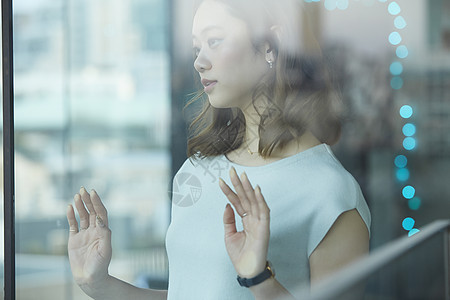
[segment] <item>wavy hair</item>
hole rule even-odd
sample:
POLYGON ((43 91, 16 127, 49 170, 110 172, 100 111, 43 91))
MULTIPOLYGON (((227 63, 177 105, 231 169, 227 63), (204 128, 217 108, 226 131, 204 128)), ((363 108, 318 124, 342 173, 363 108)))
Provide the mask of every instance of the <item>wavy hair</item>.
MULTIPOLYGON (((252 104, 260 117, 258 131, 260 139, 258 149, 261 156, 267 159, 275 149, 281 149, 292 140, 301 136, 306 130, 310 130, 322 143, 333 144, 339 139, 341 131, 340 98, 336 90, 331 87, 330 74, 317 42, 313 36, 306 19, 307 15, 298 0, 211 0, 224 3, 232 15, 247 23, 255 51, 261 51, 263 45, 269 44, 276 57, 273 70, 265 75, 252 93, 252 104), (257 106, 257 100, 265 100, 266 105, 262 108, 257 106)), ((214 108, 209 102, 204 92, 200 91, 187 103, 184 109, 199 101, 203 101, 201 110, 190 124, 187 151, 188 158, 196 154, 195 158, 222 155, 240 147, 243 142, 245 131, 245 117, 239 108, 214 108)))

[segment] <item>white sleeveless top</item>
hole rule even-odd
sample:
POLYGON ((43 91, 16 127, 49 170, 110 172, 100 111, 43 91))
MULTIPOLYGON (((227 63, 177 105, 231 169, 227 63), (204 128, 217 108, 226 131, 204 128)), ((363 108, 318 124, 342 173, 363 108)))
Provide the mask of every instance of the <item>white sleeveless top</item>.
MULTIPOLYGON (((370 212, 357 182, 344 168, 336 158, 328 145, 322 144, 291 156, 263 166, 250 167, 238 165, 229 161, 225 155, 210 157, 195 161, 187 159, 174 178, 172 200, 172 220, 166 235, 166 246, 169 262, 169 276, 168 299, 172 300, 205 299, 217 300, 226 299, 253 299, 251 291, 239 285, 236 279, 237 274, 226 251, 224 240, 223 213, 228 200, 221 190, 218 182, 219 176, 232 188, 228 170, 234 165, 238 174, 245 171, 253 186, 259 185, 271 211, 270 236, 268 256, 276 272, 276 279, 295 296, 294 292, 298 286, 309 283, 309 257, 341 213, 356 208, 370 232, 370 212)), ((240 217, 236 214, 238 232, 243 229, 240 217)))

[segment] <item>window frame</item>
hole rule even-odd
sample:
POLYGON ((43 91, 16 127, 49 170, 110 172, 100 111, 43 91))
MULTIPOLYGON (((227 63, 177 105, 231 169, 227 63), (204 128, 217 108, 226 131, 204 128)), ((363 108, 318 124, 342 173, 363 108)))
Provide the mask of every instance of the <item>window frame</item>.
POLYGON ((13 23, 12 0, 3 0, 1 4, 2 14, 2 70, 3 92, 3 154, 4 206, 4 295, 5 299, 15 299, 15 224, 14 213, 15 209, 14 182, 14 101, 13 46, 13 23))

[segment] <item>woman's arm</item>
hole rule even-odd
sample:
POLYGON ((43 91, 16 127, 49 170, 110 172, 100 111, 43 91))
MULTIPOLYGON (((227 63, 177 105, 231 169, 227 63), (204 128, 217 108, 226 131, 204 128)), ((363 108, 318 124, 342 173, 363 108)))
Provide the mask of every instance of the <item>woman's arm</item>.
MULTIPOLYGON (((369 250, 369 234, 366 226, 356 209, 342 213, 335 222, 324 238, 310 256, 309 260, 310 268, 311 292, 314 292, 315 284, 324 278, 343 267, 347 264, 364 255, 368 254, 369 250)), ((360 297, 364 287, 359 287, 355 294, 360 297)))
POLYGON ((293 296, 284 286, 273 277, 268 279, 257 285, 250 287, 250 289, 255 299, 256 300, 263 300, 267 299, 268 300, 276 299, 291 300, 289 299, 296 300, 293 296))
MULTIPOLYGON (((327 276, 343 267, 347 264, 363 255, 367 254, 369 250, 369 236, 367 228, 359 213, 354 209, 341 214, 328 232, 324 238, 311 255, 309 261, 310 265, 311 287, 311 291, 313 294, 315 284, 327 276)), ((283 297, 282 299, 295 299, 275 278, 271 278, 263 282, 250 288, 256 300, 267 299, 277 299, 283 297)), ((360 299, 364 291, 364 286, 358 286, 356 289, 352 290, 347 299, 360 299)))
POLYGON ((97 300, 132 299, 164 300, 167 299, 167 290, 158 290, 138 288, 130 284, 109 275, 106 280, 102 283, 97 285, 95 289, 89 288, 91 290, 87 293, 94 299, 97 300))

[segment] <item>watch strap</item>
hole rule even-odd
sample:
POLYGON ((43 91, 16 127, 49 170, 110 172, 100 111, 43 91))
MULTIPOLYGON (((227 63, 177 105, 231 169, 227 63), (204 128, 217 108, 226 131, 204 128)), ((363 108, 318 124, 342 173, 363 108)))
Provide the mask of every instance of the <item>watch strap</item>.
POLYGON ((258 284, 275 275, 273 271, 269 261, 266 262, 266 267, 263 272, 262 272, 256 276, 251 278, 243 278, 238 275, 237 280, 241 286, 248 287, 250 287, 258 284))

